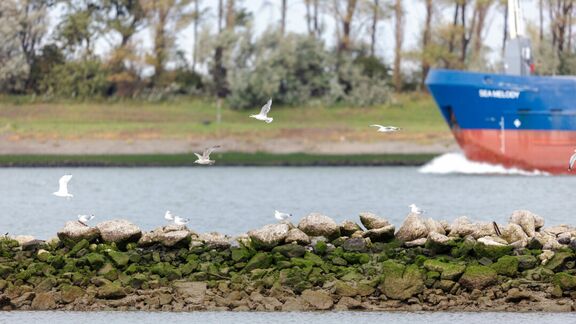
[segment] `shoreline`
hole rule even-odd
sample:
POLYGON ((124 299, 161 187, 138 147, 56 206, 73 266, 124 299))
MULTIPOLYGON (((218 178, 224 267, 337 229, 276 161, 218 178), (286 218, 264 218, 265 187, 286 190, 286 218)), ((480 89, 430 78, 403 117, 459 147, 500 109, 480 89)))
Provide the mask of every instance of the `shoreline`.
MULTIPOLYGON (((363 154, 339 155, 296 153, 286 153, 288 154, 257 152, 253 153, 241 152, 226 152, 224 153, 213 153, 211 157, 217 161, 212 167, 225 166, 422 166, 438 155, 433 153, 411 154, 363 154)), ((37 154, 15 155, 0 155, 0 168, 13 167, 177 167, 198 166, 194 164, 195 156, 191 154, 121 154, 99 155, 43 155, 37 154)))
POLYGON ((337 224, 329 217, 315 213, 306 216, 296 225, 289 223, 270 224, 234 238, 217 233, 196 233, 181 225, 168 225, 143 233, 138 226, 125 220, 104 221, 91 228, 76 221, 68 221, 54 240, 42 241, 28 236, 0 237, 0 310, 53 310, 76 311, 132 310, 149 311, 359 311, 570 312, 576 309, 573 299, 576 293, 576 228, 569 226, 544 227, 544 219, 528 211, 515 211, 507 224, 499 224, 501 235, 491 223, 475 223, 462 216, 450 224, 410 213, 398 229, 385 219, 370 213, 360 213, 360 222, 348 221, 337 224))

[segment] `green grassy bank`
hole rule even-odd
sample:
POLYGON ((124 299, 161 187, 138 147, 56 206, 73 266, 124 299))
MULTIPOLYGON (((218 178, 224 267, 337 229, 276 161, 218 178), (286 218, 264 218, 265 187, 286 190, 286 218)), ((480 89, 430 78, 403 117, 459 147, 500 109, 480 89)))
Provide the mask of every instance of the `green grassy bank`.
MULTIPOLYGON (((319 155, 300 153, 287 154, 257 153, 245 153, 231 152, 227 153, 212 154, 212 158, 217 161, 215 166, 372 166, 395 165, 408 165, 412 166, 424 164, 433 158, 435 154, 387 154, 373 155, 369 154, 357 155, 319 155)), ((192 166, 195 156, 188 154, 138 154, 134 155, 0 155, 0 167, 73 166, 111 166, 134 167, 159 166, 192 166)))

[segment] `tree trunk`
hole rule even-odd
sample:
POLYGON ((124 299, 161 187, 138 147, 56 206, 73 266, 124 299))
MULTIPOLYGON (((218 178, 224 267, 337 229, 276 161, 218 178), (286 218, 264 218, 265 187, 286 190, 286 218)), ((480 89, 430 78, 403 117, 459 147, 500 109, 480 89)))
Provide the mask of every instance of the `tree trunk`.
POLYGON ((425 24, 423 33, 422 46, 422 53, 421 64, 422 72, 421 70, 422 77, 420 86, 421 90, 425 90, 425 80, 430 69, 430 63, 428 57, 427 57, 431 40, 431 30, 433 14, 433 0, 426 0, 425 3, 426 9, 425 24))
POLYGON ((168 22, 168 11, 163 8, 158 8, 158 20, 155 27, 154 51, 155 55, 154 68, 155 71, 154 76, 154 81, 155 83, 159 82, 162 78, 164 73, 164 67, 166 62, 167 56, 167 43, 166 26, 168 22))
POLYGON ((194 37, 193 48, 192 67, 192 71, 196 71, 197 60, 198 52, 198 32, 200 16, 200 11, 199 4, 200 0, 195 0, 195 9, 194 7, 195 13, 195 17, 193 29, 194 37))
MULTIPOLYGON (((469 44, 469 38, 467 35, 467 23, 466 18, 467 1, 465 0, 462 2, 461 9, 461 26, 462 30, 461 39, 460 65, 460 66, 464 68, 466 59, 468 46, 469 44)), ((473 18, 473 23, 475 22, 474 20, 476 17, 475 15, 473 18)), ((473 29, 473 25, 472 28, 470 29, 473 29)))
POLYGON ((544 38, 544 26, 543 28, 544 22, 544 7, 543 0, 539 0, 539 39, 541 44, 544 38))
POLYGON ((304 2, 306 10, 306 21, 307 31, 310 36, 312 36, 313 33, 312 28, 312 17, 311 0, 304 0, 304 2))
POLYGON ((314 32, 316 36, 316 37, 320 37, 321 35, 319 20, 319 1, 321 0, 313 0, 314 8, 313 18, 314 28, 314 32))
POLYGON ((287 7, 287 0, 282 0, 281 7, 281 34, 284 35, 286 31, 286 25, 287 7))
POLYGON ((234 4, 234 0, 227 0, 226 17, 226 30, 230 31, 234 29, 235 23, 236 14, 234 4))
MULTIPOLYGON (((448 51, 450 54, 454 52, 455 46, 455 40, 456 32, 458 24, 458 19, 460 10, 460 6, 459 2, 456 2, 456 4, 453 16, 452 29, 450 33, 449 43, 448 46, 448 51)), ((451 66, 451 62, 448 62, 448 66, 446 67, 450 68, 451 66)))
POLYGON ((402 87, 401 63, 402 61, 402 51, 404 28, 404 13, 402 4, 402 0, 396 0, 394 8, 395 14, 395 52, 393 72, 394 74, 394 85, 397 92, 401 91, 402 87))
POLYGON ((357 0, 348 0, 347 2, 346 13, 342 20, 342 28, 343 32, 341 42, 340 40, 339 52, 345 52, 350 50, 351 44, 351 40, 350 35, 351 29, 354 13, 356 8, 357 0))
POLYGON ((507 1, 505 1, 504 8, 504 19, 503 30, 502 41, 501 56, 504 57, 505 53, 506 44, 508 37, 508 19, 509 21, 508 12, 508 5, 507 1))
POLYGON ((374 0, 373 9, 372 22, 371 33, 370 54, 373 57, 375 57, 375 49, 376 41, 377 27, 379 19, 379 17, 380 5, 379 0, 374 0))

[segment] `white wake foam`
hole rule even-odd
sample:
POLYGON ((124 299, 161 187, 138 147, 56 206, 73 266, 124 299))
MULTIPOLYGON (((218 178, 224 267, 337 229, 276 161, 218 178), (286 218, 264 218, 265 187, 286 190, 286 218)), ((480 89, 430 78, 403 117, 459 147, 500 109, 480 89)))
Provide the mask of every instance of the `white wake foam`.
POLYGON ((501 165, 496 165, 487 163, 471 161, 466 158, 462 153, 448 153, 435 158, 431 161, 419 169, 419 173, 436 174, 450 174, 454 173, 459 174, 494 174, 517 175, 526 175, 531 176, 544 175, 548 175, 548 173, 540 171, 528 171, 516 168, 507 168, 501 165))

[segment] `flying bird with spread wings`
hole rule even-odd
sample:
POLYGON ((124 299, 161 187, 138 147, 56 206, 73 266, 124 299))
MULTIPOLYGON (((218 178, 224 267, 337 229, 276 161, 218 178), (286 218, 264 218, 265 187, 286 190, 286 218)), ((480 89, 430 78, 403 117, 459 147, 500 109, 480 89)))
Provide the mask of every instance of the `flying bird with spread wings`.
POLYGON ((269 100, 261 109, 260 113, 256 115, 251 115, 248 117, 253 118, 254 118, 258 120, 264 121, 267 123, 271 123, 273 120, 273 118, 267 116, 270 111, 272 103, 272 99, 269 99, 269 100))
POLYGON ((202 165, 213 165, 215 162, 215 160, 210 160, 210 155, 212 152, 220 147, 218 144, 217 146, 213 146, 204 150, 202 154, 194 153, 197 157, 198 158, 194 163, 202 165))

